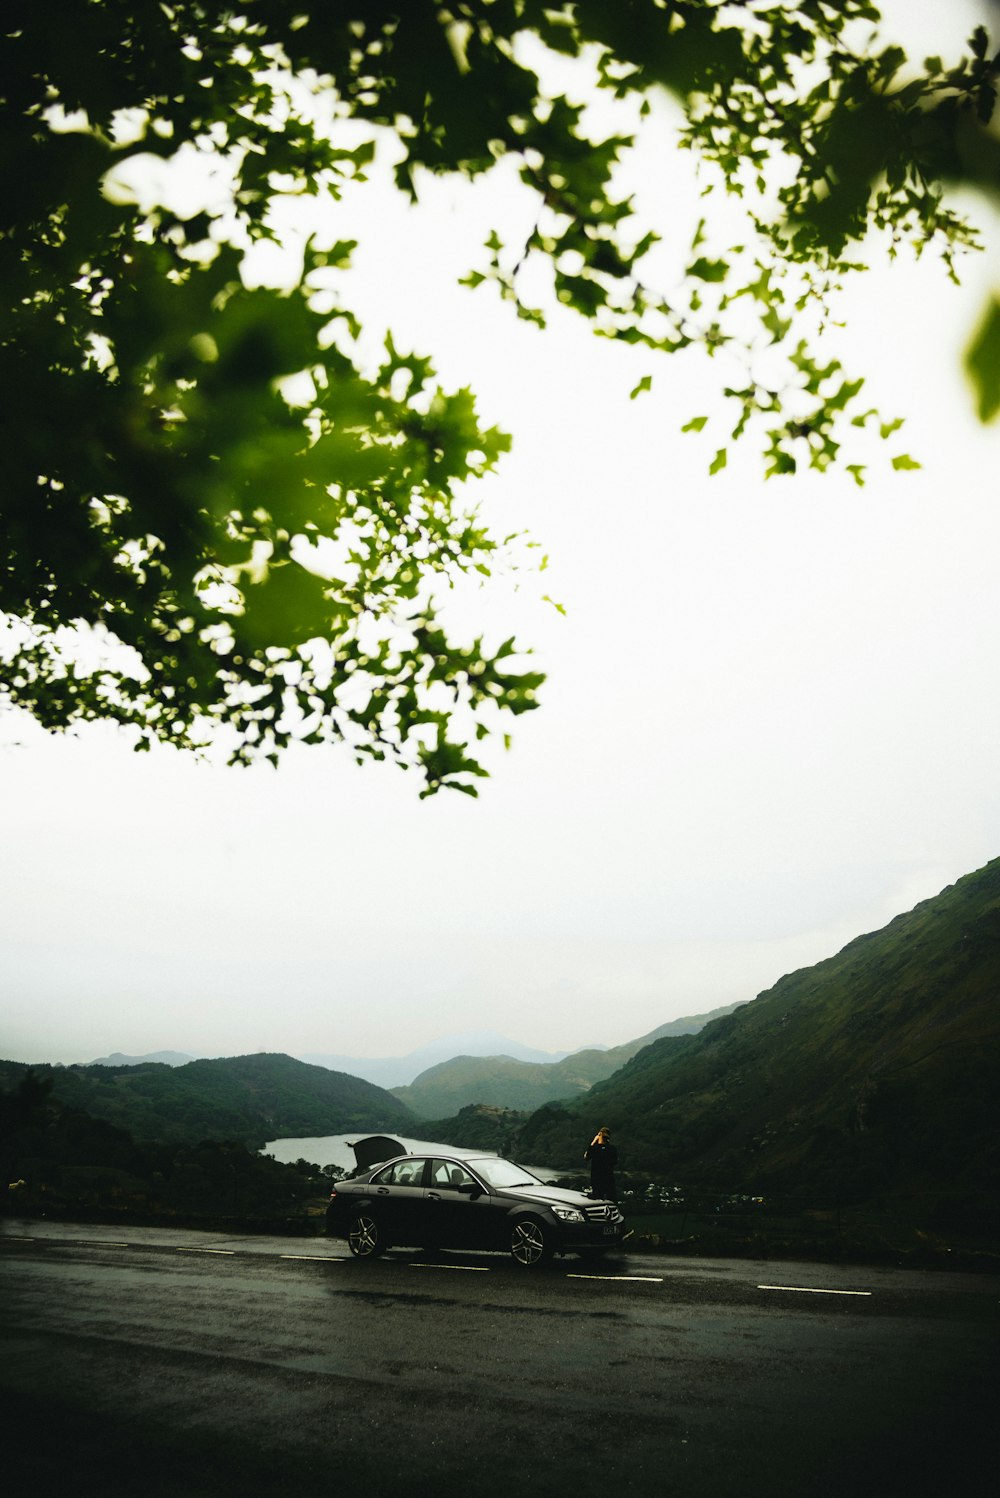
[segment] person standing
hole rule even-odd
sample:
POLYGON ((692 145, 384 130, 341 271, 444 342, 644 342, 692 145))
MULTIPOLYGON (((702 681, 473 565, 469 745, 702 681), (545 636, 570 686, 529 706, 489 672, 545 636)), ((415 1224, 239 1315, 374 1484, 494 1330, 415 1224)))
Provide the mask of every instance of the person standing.
POLYGON ((590 1162, 592 1195, 596 1198, 617 1201, 617 1190, 614 1177, 618 1156, 617 1148, 610 1142, 610 1134, 605 1126, 597 1131, 583 1157, 590 1162))

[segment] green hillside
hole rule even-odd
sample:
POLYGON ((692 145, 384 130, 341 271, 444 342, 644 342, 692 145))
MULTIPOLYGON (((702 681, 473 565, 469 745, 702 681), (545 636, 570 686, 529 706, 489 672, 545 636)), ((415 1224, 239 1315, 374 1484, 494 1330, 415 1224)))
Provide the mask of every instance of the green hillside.
POLYGON ((206 1139, 236 1140, 256 1149, 274 1137, 315 1136, 354 1130, 400 1129, 413 1121, 406 1107, 388 1092, 366 1081, 278 1054, 261 1054, 192 1062, 179 1067, 147 1062, 125 1067, 29 1065, 0 1061, 0 1090, 14 1091, 28 1072, 52 1080, 54 1097, 62 1104, 128 1131, 136 1140, 191 1144, 206 1139))
POLYGON ((526 1113, 478 1104, 464 1106, 456 1116, 440 1120, 421 1121, 421 1126, 435 1142, 455 1145, 463 1149, 479 1149, 485 1152, 505 1155, 510 1152, 520 1129, 529 1117, 526 1113))
POLYGON ((449 1118, 474 1105, 531 1112, 550 1100, 575 1098, 586 1094, 597 1083, 610 1077, 641 1049, 660 1036, 694 1033, 715 1017, 731 1013, 738 1006, 732 1005, 703 1014, 670 1021, 644 1036, 608 1050, 586 1049, 553 1063, 524 1062, 509 1056, 458 1056, 424 1070, 410 1085, 391 1090, 419 1119, 449 1118))
POLYGON ((980 1203, 996 1195, 1000 1130, 1000 859, 819 964, 784 977, 770 991, 694 1035, 664 1038, 641 1050, 615 1077, 595 1086, 583 1100, 541 1109, 524 1125, 517 1144, 519 1156, 574 1167, 582 1145, 600 1123, 612 1127, 627 1166, 730 1190, 788 1191, 825 1201, 873 1200, 886 1193, 937 1193, 958 1211, 962 1200, 980 1203))

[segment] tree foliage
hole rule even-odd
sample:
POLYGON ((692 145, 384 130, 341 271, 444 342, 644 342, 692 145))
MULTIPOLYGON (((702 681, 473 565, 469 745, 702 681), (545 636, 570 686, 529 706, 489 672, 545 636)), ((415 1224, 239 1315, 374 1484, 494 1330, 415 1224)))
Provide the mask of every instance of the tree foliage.
POLYGON ((101 1218, 193 1216, 211 1221, 255 1218, 278 1219, 301 1215, 305 1202, 322 1192, 319 1169, 300 1159, 295 1165, 282 1164, 231 1139, 224 1142, 201 1138, 192 1130, 186 1141, 169 1135, 138 1140, 129 1131, 52 1096, 53 1073, 42 1079, 26 1068, 12 1090, 0 1090, 0 1159, 7 1212, 46 1217, 95 1213, 101 1218))
MULTIPOLYGON (((134 726, 139 748, 158 738, 186 747, 223 735, 236 761, 276 757, 292 741, 345 741, 358 753, 418 767, 430 792, 445 784, 471 792, 483 769, 468 746, 535 706, 541 681, 514 644, 455 639, 435 608, 435 592, 464 574, 487 575, 508 553, 467 502, 465 484, 494 468, 509 439, 480 423, 470 390, 443 390, 428 359, 398 351, 390 336, 378 361, 366 356, 350 299, 351 242, 309 245, 297 287, 249 289, 240 278, 245 247, 272 235, 275 199, 342 192, 372 171, 378 135, 393 135, 398 189, 416 195, 423 171, 477 177, 511 160, 538 207, 531 233, 517 242, 499 225, 467 283, 493 286, 523 318, 543 325, 547 309, 528 297, 528 266, 545 266, 554 302, 576 309, 602 335, 662 353, 732 354, 740 376, 723 386, 731 421, 693 417, 721 470, 733 438, 757 442, 769 475, 844 462, 860 484, 865 468, 843 445, 871 425, 890 438, 899 426, 864 406, 860 381, 814 350, 834 292, 872 230, 897 246, 937 247, 949 265, 976 237, 946 202, 951 181, 997 189, 1000 146, 990 129, 998 67, 982 28, 962 63, 911 66, 900 49, 872 39, 877 12, 867 1, 575 0, 559 7, 523 0, 302 2, 10 0, 5 9, 0 137, 7 187, 0 213, 0 272, 9 293, 0 328, 8 436, 0 608, 7 620, 4 695, 51 729, 103 717, 134 726), (616 180, 642 115, 664 91, 683 106, 680 144, 745 212, 740 245, 711 206, 698 226, 650 226, 616 180), (217 162, 232 185, 216 209, 191 212, 136 201, 115 184, 123 162, 183 159, 217 162), (596 136, 581 103, 546 86, 545 55, 570 56, 627 123, 596 136), (661 234, 683 272, 664 285, 661 234)), ((997 411, 1000 363, 994 306, 968 353, 984 420, 997 411)))

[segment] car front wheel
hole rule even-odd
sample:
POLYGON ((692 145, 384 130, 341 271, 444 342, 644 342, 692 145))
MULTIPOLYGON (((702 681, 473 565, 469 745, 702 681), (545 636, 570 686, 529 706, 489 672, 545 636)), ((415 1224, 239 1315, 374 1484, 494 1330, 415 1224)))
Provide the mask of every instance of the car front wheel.
POLYGON ((365 1213, 359 1213, 351 1218, 347 1236, 349 1248, 352 1254, 360 1258, 373 1258, 383 1253, 387 1246, 381 1227, 374 1218, 365 1213))
POLYGON ((554 1246, 546 1229, 537 1220, 524 1218, 517 1221, 513 1224, 511 1232, 510 1251, 514 1261, 526 1268, 532 1268, 545 1263, 552 1257, 554 1246))

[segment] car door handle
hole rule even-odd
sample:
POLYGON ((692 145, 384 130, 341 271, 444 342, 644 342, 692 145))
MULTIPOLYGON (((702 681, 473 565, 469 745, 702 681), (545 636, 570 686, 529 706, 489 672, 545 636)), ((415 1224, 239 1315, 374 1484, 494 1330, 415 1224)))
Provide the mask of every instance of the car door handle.
POLYGON ((436 1201, 438 1202, 442 1200, 440 1194, 433 1192, 429 1191, 427 1194, 427 1200, 432 1201, 436 1201))
POLYGON ((377 1190, 377 1194, 385 1196, 390 1194, 388 1188, 384 1187, 378 1187, 377 1190))

